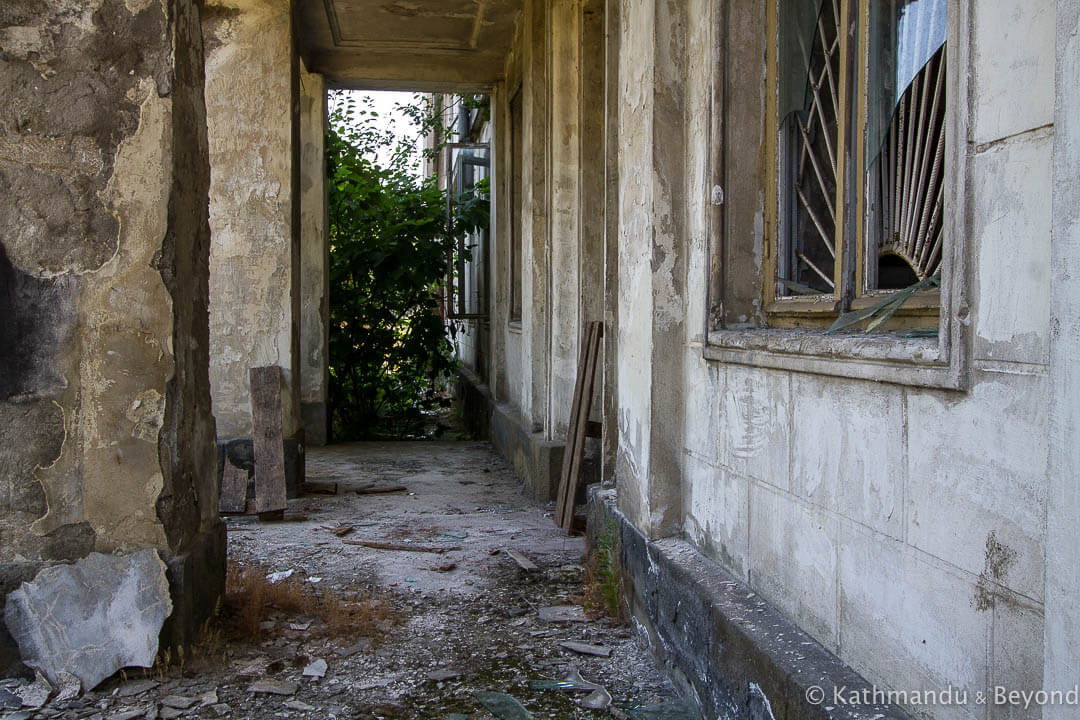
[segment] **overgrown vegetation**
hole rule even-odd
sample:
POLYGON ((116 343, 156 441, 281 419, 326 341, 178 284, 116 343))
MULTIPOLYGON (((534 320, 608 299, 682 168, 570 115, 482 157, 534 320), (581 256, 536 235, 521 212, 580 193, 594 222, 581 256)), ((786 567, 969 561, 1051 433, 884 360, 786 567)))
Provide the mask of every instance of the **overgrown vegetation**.
POLYGON ((587 549, 584 576, 584 603, 587 609, 598 614, 604 614, 617 624, 625 623, 626 619, 621 600, 622 584, 616 556, 616 530, 614 522, 609 522, 604 531, 591 541, 587 549))
MULTIPOLYGON (((433 433, 433 412, 449 404, 445 391, 456 366, 440 310, 440 289, 456 244, 455 237, 488 221, 486 185, 454 207, 461 208, 449 233, 445 195, 431 178, 419 178, 416 170, 422 156, 412 144, 399 141, 381 122, 370 101, 347 93, 332 93, 326 149, 329 195, 330 271, 330 407, 332 432, 335 440, 419 437, 433 433)), ((416 137, 434 130, 437 137, 446 137, 435 108, 417 103, 408 110, 416 125, 416 137)))

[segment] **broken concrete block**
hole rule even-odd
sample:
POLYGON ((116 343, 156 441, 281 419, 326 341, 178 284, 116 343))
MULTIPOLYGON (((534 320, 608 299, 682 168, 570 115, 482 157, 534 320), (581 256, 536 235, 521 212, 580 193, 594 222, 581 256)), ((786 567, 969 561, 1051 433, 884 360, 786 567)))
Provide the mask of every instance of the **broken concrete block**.
POLYGON ((5 611, 6 625, 19 647, 23 663, 40 671, 54 684, 58 684, 62 673, 67 672, 78 678, 84 690, 89 691, 121 668, 130 666, 151 667, 157 653, 159 635, 164 621, 173 612, 165 566, 153 548, 126 555, 108 555, 93 553, 76 563, 45 568, 32 580, 8 595, 5 611))
POLYGON ((259 694, 269 694, 289 696, 295 694, 298 689, 298 685, 294 682, 269 679, 264 679, 255 682, 248 687, 248 692, 259 694))
POLYGON ((198 700, 192 697, 173 695, 168 695, 159 700, 163 706, 181 710, 186 710, 194 705, 198 700))
POLYGON ((146 679, 136 680, 126 682, 117 689, 116 694, 120 697, 130 697, 144 693, 155 688, 160 684, 157 681, 146 679))
POLYGON ((585 614, 583 607, 575 605, 565 605, 563 606, 554 606, 541 608, 538 613, 538 617, 542 621, 554 623, 573 622, 588 622, 588 618, 585 614))
POLYGON ((604 657, 610 657, 611 653, 611 648, 572 641, 565 641, 560 643, 560 646, 575 653, 604 657))
MULTIPOLYGON (((53 687, 43 675, 40 671, 35 673, 35 680, 32 684, 24 686, 15 691, 20 700, 23 707, 34 709, 40 708, 46 704, 53 692, 53 687)), ((9 596, 9 607, 10 605, 10 594, 9 596)))
POLYGON ((303 673, 304 677, 320 678, 324 677, 328 669, 328 665, 324 658, 318 658, 304 668, 303 673))
POLYGON ((67 672, 59 672, 57 694, 55 698, 55 702, 60 703, 66 702, 78 697, 81 691, 81 684, 80 679, 67 672))
POLYGON ((316 710, 316 707, 298 700, 291 700, 284 703, 284 706, 289 709, 304 712, 308 712, 316 710))
POLYGON ((0 687, 0 710, 16 710, 22 708, 22 699, 4 687, 0 687))

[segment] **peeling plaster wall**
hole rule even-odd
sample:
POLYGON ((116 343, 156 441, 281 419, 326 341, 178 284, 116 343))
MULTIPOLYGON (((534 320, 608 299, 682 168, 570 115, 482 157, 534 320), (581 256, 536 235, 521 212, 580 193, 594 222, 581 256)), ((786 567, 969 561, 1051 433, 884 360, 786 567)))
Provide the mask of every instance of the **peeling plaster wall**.
MULTIPOLYGON (((511 174, 521 175, 521 274, 523 306, 520 323, 510 321, 510 230, 492 233, 494 266, 492 327, 487 330, 495 353, 491 378, 497 401, 520 409, 525 427, 543 442, 565 443, 585 323, 605 318, 604 172, 604 3, 599 0, 561 0, 527 3, 503 72, 507 79, 494 94, 494 116, 505 131, 497 136, 501 151, 497 164, 495 217, 501 228, 510 228, 511 174), (513 168, 510 102, 520 91, 522 107, 520 168, 513 168)), ((603 414, 603 370, 598 370, 593 394, 594 420, 603 414)))
MULTIPOLYGON (((514 161, 513 133, 524 133, 524 127, 514 129, 510 108, 512 97, 520 91, 523 104, 527 95, 524 86, 525 54, 528 50, 526 14, 522 13, 504 69, 505 82, 496 87, 491 97, 494 138, 492 196, 493 229, 491 235, 492 274, 490 284, 492 302, 490 327, 491 339, 490 369, 488 380, 494 400, 507 406, 521 408, 526 393, 522 368, 525 343, 522 336, 520 320, 511 321, 511 265, 514 255, 510 246, 513 241, 522 243, 523 227, 511 228, 513 194, 511 186, 515 176, 523 174, 522 164, 527 157, 524 153, 514 161)), ((523 262, 517 277, 522 282, 526 271, 523 262)), ((519 208, 519 215, 523 220, 525 212, 519 208)))
MULTIPOLYGON (((578 113, 592 98, 602 53, 581 52, 564 33, 585 33, 578 12, 590 3, 551 3, 546 15, 531 6, 507 68, 507 104, 519 62, 525 100, 525 310, 520 337, 508 331, 496 345, 496 367, 521 353, 522 379, 497 396, 520 404, 522 417, 560 438, 576 364, 581 322, 589 318, 591 207, 584 195, 595 143, 609 142, 601 159, 607 184, 603 311, 608 327, 603 403, 620 509, 647 537, 681 535, 739 577, 870 681, 896 688, 1041 688, 1056 689, 1076 673, 1075 614, 1068 603, 1080 590, 1076 577, 1074 431, 1071 375, 1078 343, 1068 318, 1077 313, 1069 268, 1076 147, 1058 129, 1076 102, 1061 86, 1074 67, 1075 3, 1001 1, 949 6, 964 25, 954 34, 968 43, 955 51, 968 87, 954 113, 963 147, 953 156, 965 194, 948 199, 968 249, 957 274, 969 300, 955 320, 965 323, 969 387, 960 391, 897 383, 883 370, 871 381, 703 359, 708 274, 727 273, 730 319, 744 323, 761 313, 756 295, 765 249, 762 4, 699 0, 609 0, 605 52, 618 61, 602 69, 612 96, 601 133, 578 113), (727 117, 713 117, 717 45, 728 44, 727 117), (712 185, 726 182, 723 212, 710 203, 712 185), (1052 235, 1060 238, 1054 288, 1050 286, 1052 235), (714 240, 722 229, 729 244, 720 249, 714 240), (717 131, 727 147, 709 147, 717 131)), ((982 706, 936 708, 933 717, 981 717, 982 706)))
POLYGON ((213 234, 210 290, 211 365, 209 370, 219 438, 251 437, 251 414, 248 372, 252 366, 279 365, 284 370, 283 431, 286 438, 300 429, 300 309, 299 154, 299 102, 289 3, 278 0, 211 0, 205 5, 203 27, 206 46, 206 93, 211 165, 210 215, 213 234))
POLYGON ((202 97, 202 48, 194 2, 163 2, 5 2, 0 14, 0 199, 0 360, 5 373, 0 388, 0 562, 13 564, 75 559, 90 552, 155 547, 167 554, 180 552, 217 523, 213 462, 213 420, 208 411, 206 289, 208 171, 202 97))
MULTIPOLYGON (((1080 191, 1075 180, 1080 174, 1080 95, 1075 79, 1080 73, 1080 1, 1070 0, 1057 2, 1056 32, 1057 50, 1054 155, 1052 274, 1051 281, 1050 386, 1049 479, 1047 511, 1045 629, 1045 685, 1049 688, 1069 687, 1080 674, 1080 609, 1076 600, 1080 586, 1080 565, 1077 561, 1077 531, 1080 521, 1080 393, 1076 348, 1080 345, 1080 283, 1080 191)), ((1044 709, 1045 720, 1063 720, 1074 716, 1076 708, 1061 706, 1044 709)))
POLYGON ((582 12, 580 0, 555 0, 550 3, 551 41, 551 178, 550 199, 551 266, 554 270, 551 276, 551 321, 549 397, 550 417, 549 422, 554 437, 565 437, 568 430, 569 415, 575 383, 581 337, 582 319, 581 296, 586 289, 582 287, 580 262, 581 246, 580 227, 582 210, 579 196, 581 180, 581 63, 582 49, 580 40, 582 12))
MULTIPOLYGON (((702 354, 710 209, 712 54, 720 2, 621 1, 619 138, 618 461, 618 505, 642 532, 656 536, 684 533, 700 549, 741 578, 869 680, 896 688, 947 687, 984 691, 990 686, 1037 689, 1043 686, 1044 574, 1063 598, 1079 591, 1073 572, 1051 573, 1045 568, 1048 478, 1059 477, 1060 497, 1071 497, 1073 472, 1049 466, 1050 302, 1051 199, 1054 187, 1072 187, 1067 164, 1054 182, 1054 3, 977 2, 971 21, 971 108, 960 108, 969 195, 957 201, 969 250, 971 389, 957 392, 705 361, 702 354)), ((760 237, 760 193, 753 165, 734 166, 725 195, 739 240, 760 237)), ((729 3, 735 58, 748 35, 737 28, 760 26, 758 5, 729 3)), ((750 127, 727 129, 733 142, 758 130, 754 96, 739 91, 730 100, 747 108, 750 127)), ((981 717, 982 707, 935 709, 933 717, 981 717)), ((1066 378, 1078 344, 1063 339, 1059 370, 1066 378)), ((1076 544, 1056 550, 1056 569, 1076 561, 1076 544)), ((757 66, 732 65, 732 83, 756 75, 757 66)), ((1058 312, 1076 314, 1065 279, 1058 312)), ((757 264, 751 253, 728 258, 745 262, 752 280, 757 264)), ((1068 435, 1067 395, 1062 395, 1062 438, 1068 435)), ((1069 612, 1061 612, 1061 628, 1072 628, 1069 612)), ((740 146, 740 161, 756 152, 740 146)), ((1076 658, 1063 643, 1061 657, 1076 658)))
POLYGON ((324 445, 327 439, 328 345, 329 256, 325 152, 326 116, 326 86, 322 75, 308 73, 301 62, 300 84, 301 190, 301 237, 300 386, 301 415, 307 444, 324 445))

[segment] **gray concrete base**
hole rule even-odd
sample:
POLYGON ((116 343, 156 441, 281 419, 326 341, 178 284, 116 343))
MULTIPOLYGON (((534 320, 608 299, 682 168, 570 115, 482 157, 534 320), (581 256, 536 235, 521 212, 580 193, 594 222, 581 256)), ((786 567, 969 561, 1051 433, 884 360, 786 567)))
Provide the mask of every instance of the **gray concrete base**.
POLYGON ((310 446, 321 447, 328 444, 328 409, 325 402, 306 402, 301 404, 301 420, 304 430, 306 443, 310 446))
POLYGON ((224 523, 218 521, 211 529, 200 534, 194 542, 190 543, 185 553, 164 558, 173 604, 173 612, 163 625, 158 648, 175 647, 189 647, 199 640, 205 624, 216 612, 221 610, 220 603, 224 601, 226 569, 226 529, 224 523))
MULTIPOLYGON (((254 452, 252 438, 236 438, 227 440, 218 440, 217 478, 219 488, 223 475, 225 458, 228 457, 232 464, 248 472, 249 482, 248 498, 254 500, 254 452)), ((284 449, 286 492, 288 498, 292 499, 300 496, 300 490, 305 480, 305 442, 304 433, 302 429, 295 437, 283 439, 284 449)))
POLYGON ((687 699, 697 704, 704 718, 767 720, 823 719, 868 720, 909 720, 910 716, 896 705, 880 704, 845 705, 834 700, 834 688, 843 688, 844 698, 865 691, 872 700, 872 688, 862 677, 801 630, 744 584, 679 538, 648 541, 615 507, 614 491, 593 491, 590 496, 588 530, 590 543, 603 536, 616 543, 624 600, 637 624, 644 630, 659 662, 687 699), (819 689, 823 694, 820 704, 811 703, 819 689))

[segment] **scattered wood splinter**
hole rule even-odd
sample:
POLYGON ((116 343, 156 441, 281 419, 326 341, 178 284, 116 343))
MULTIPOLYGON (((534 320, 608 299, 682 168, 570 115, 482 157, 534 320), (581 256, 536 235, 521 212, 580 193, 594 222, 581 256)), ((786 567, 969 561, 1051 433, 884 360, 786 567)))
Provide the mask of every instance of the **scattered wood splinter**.
POLYGON ((443 554, 448 551, 462 550, 460 546, 435 547, 422 545, 389 543, 374 541, 342 539, 343 544, 363 546, 375 549, 401 551, 434 553, 435 554, 443 554))
POLYGON ((529 571, 537 570, 538 568, 529 558, 519 551, 509 548, 505 550, 505 552, 522 570, 529 571))

